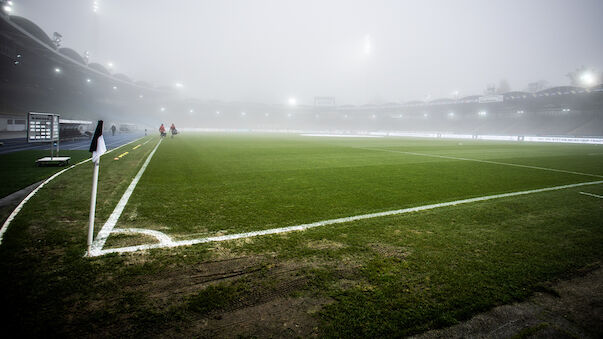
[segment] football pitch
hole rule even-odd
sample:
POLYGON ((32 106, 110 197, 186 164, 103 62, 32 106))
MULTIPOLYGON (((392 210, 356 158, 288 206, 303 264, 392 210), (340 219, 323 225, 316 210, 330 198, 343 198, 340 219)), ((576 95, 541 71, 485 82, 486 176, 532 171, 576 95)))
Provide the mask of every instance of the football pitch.
POLYGON ((392 138, 345 138, 274 134, 231 134, 203 133, 163 139, 147 137, 102 158, 97 205, 95 257, 85 257, 91 176, 91 163, 84 163, 53 179, 25 204, 6 232, 0 250, 4 307, 13 308, 17 324, 29 323, 31 331, 40 333, 49 328, 64 334, 91 334, 84 324, 93 319, 104 335, 134 334, 171 335, 265 335, 390 336, 409 335, 455 323, 494 306, 525 298, 552 280, 572 276, 576 271, 599 262, 603 256, 603 148, 599 145, 586 145, 392 138), (264 315, 261 332, 251 310, 276 302, 281 313, 264 315), (283 313, 297 316, 300 326, 286 333, 276 325, 283 313), (223 324, 231 318, 246 322, 235 315, 246 310, 252 313, 239 333, 223 324), (126 329, 110 327, 117 318, 127 323, 126 329))

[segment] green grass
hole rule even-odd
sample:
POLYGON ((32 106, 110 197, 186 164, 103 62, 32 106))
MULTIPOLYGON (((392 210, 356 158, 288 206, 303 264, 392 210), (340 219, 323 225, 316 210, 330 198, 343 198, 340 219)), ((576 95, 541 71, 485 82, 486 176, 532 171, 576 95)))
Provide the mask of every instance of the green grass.
MULTIPOLYGON (((321 227, 301 232, 90 259, 84 257, 92 166, 82 165, 55 179, 27 204, 0 244, 0 303, 8 328, 18 328, 24 335, 96 336, 190 336, 209 335, 199 328, 206 318, 266 301, 300 299, 325 300, 319 311, 307 315, 319 323, 315 334, 331 337, 387 337, 408 335, 456 323, 495 306, 526 298, 547 281, 570 277, 583 267, 599 263, 603 257, 602 200, 578 194, 580 190, 603 195, 603 185, 535 194, 321 227)), ((599 146, 471 142, 401 139, 335 139, 288 136, 228 135, 204 134, 164 140, 139 183, 117 226, 156 229, 180 239, 220 233, 262 229, 491 194, 597 180, 591 177, 516 167, 406 155, 365 149, 384 149, 436 154, 557 168, 603 175, 603 158, 599 146)), ((101 226, 156 143, 152 141, 118 161, 102 158, 96 225, 101 226)), ((115 236, 114 243, 129 242, 126 236, 115 236)))
MULTIPOLYGON (((65 168, 63 167, 56 167, 50 166, 38 167, 35 162, 38 158, 49 156, 49 151, 19 151, 0 155, 0 177, 4 178, 0 187, 0 198, 8 195, 37 182, 45 179, 55 173, 65 168)), ((86 151, 61 151, 61 156, 71 156, 70 164, 74 164, 90 157, 90 153, 86 151)))
POLYGON ((162 145, 141 180, 140 185, 125 211, 128 226, 155 229, 179 238, 187 238, 192 234, 209 235, 219 231, 232 233, 293 225, 334 218, 396 209, 499 193, 510 192, 587 181, 597 179, 591 177, 483 163, 457 161, 371 150, 365 148, 442 154, 515 163, 540 164, 535 158, 554 168, 582 169, 591 173, 602 174, 603 157, 586 156, 594 147, 574 147, 560 146, 556 149, 547 145, 526 145, 474 142, 460 146, 456 143, 436 141, 404 141, 386 139, 377 141, 318 139, 299 137, 282 138, 271 136, 254 137, 242 136, 228 137, 205 135, 169 140, 162 145), (590 167, 572 165, 589 160, 590 167))

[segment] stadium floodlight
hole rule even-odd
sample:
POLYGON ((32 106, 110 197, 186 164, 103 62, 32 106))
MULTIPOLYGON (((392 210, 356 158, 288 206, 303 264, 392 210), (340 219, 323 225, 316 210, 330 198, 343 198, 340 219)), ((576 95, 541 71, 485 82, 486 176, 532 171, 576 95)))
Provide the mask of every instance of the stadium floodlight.
POLYGON ((189 113, 194 113, 194 109, 189 109, 189 113))
POLYGON ((54 70, 54 72, 58 74, 62 72, 62 71, 59 67, 55 67, 54 70))
POLYGON ((185 86, 180 82, 176 82, 175 85, 176 88, 182 88, 185 86))
POLYGON ((520 115, 525 113, 524 110, 519 110, 518 109, 517 114, 521 114, 520 115))
POLYGON ((564 112, 569 112, 572 110, 568 108, 565 108, 561 110, 564 112))
POLYGON ((424 118, 428 118, 428 114, 426 113, 424 113, 423 116, 424 118))
POLYGON ((107 63, 108 68, 113 69, 114 65, 114 63, 110 61, 107 63))
POLYGON ((0 4, 2 4, 2 8, 5 13, 7 14, 11 14, 13 11, 13 2, 11 1, 0 1, 0 4))
POLYGON ((112 90, 116 90, 119 88, 116 86, 111 87, 114 89, 112 90))
POLYGON ((480 117, 484 117, 487 116, 487 112, 485 111, 479 111, 478 114, 480 117))
POLYGON ((296 106, 297 104, 297 102, 296 98, 292 97, 291 96, 288 100, 288 104, 291 106, 296 106))
POLYGON ((141 99, 145 97, 144 96, 143 94, 139 94, 139 98, 141 99))
POLYGON ((220 115, 220 111, 216 111, 216 115, 220 115))
POLYGON ((91 83, 91 79, 89 78, 87 78, 86 81, 86 83, 91 83))
POLYGON ((448 115, 449 118, 453 118, 455 116, 454 112, 449 112, 448 115))
POLYGON ((246 112, 242 111, 244 112, 241 112, 241 116, 246 116, 246 112))
POLYGON ((164 107, 160 107, 160 111, 163 112, 165 112, 166 108, 164 107))
POLYGON ((580 80, 584 86, 589 87, 596 85, 597 80, 595 74, 594 75, 591 71, 587 71, 580 75, 580 80))
POLYGON ((95 0, 94 2, 93 0, 93 12, 96 13, 99 11, 99 1, 95 0))

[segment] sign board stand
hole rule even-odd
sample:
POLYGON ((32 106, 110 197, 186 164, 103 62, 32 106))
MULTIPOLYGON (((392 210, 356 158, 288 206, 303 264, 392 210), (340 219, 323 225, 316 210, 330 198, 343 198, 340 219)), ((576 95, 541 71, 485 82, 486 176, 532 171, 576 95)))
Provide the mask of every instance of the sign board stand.
POLYGON ((59 156, 59 114, 30 112, 28 116, 28 142, 32 143, 37 142, 50 142, 50 157, 44 157, 37 160, 36 163, 39 166, 47 165, 62 166, 69 164, 70 157, 63 157, 59 156), (56 155, 55 157, 54 144, 56 141, 56 155))

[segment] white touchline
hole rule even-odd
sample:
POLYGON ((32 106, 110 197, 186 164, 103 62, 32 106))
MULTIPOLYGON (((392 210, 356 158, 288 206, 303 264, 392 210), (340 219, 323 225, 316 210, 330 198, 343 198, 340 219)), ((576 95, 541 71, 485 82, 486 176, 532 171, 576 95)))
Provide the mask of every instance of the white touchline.
POLYGON ((603 199, 603 196, 590 193, 586 192, 578 192, 581 194, 594 197, 598 198, 603 199))
POLYGON ((320 137, 325 137, 354 138, 382 138, 383 136, 372 135, 356 134, 313 134, 307 133, 305 134, 300 134, 301 136, 320 137))
POLYGON ((542 170, 572 174, 579 175, 603 178, 603 175, 599 175, 572 171, 542 167, 501 162, 485 160, 466 158, 439 155, 422 153, 410 152, 376 148, 357 147, 355 148, 367 150, 388 152, 404 154, 420 156, 429 157, 440 158, 452 160, 457 160, 477 162, 484 163, 509 166, 542 170))
MULTIPOLYGON (((42 187, 55 178, 61 174, 79 165, 90 161, 90 158, 82 161, 71 166, 56 173, 44 181, 36 188, 25 197, 17 206, 9 216, 6 220, 3 225, 0 229, 0 245, 2 242, 4 233, 5 233, 11 223, 21 210, 27 201, 31 199, 42 187)), ((142 137, 128 143, 107 151, 105 154, 109 153, 127 145, 143 138, 142 137)))
POLYGON ((147 158, 138 172, 122 196, 120 200, 110 216, 97 235, 97 236, 91 246, 90 256, 94 256, 101 251, 108 237, 115 226, 125 207, 137 184, 148 165, 155 152, 161 143, 162 139, 160 138, 158 142, 147 158))
POLYGON ((300 231, 321 226, 348 222, 379 217, 388 216, 421 211, 444 207, 515 196, 558 190, 583 186, 603 184, 603 180, 557 186, 531 190, 499 194, 466 199, 401 209, 334 219, 327 220, 311 223, 265 230, 234 234, 178 241, 173 241, 169 236, 157 231, 143 232, 139 229, 119 229, 119 233, 143 233, 155 236, 159 239, 159 243, 117 248, 104 249, 100 248, 93 252, 90 256, 98 256, 111 253, 122 253, 159 248, 167 248, 213 242, 230 240, 295 231, 300 231), (161 233, 161 236, 157 236, 157 233, 161 233))

